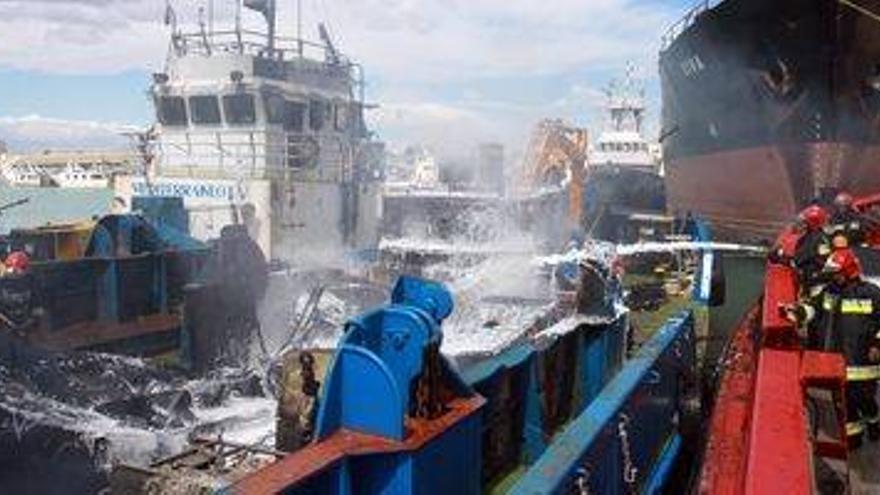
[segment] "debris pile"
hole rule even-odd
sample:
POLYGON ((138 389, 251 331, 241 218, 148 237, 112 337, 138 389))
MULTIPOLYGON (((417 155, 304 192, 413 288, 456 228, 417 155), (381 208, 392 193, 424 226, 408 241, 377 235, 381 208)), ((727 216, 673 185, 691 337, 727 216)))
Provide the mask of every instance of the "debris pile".
POLYGON ((221 369, 199 379, 192 379, 181 372, 151 366, 139 359, 95 353, 55 353, 34 349, 6 337, 0 338, 0 484, 14 493, 93 493, 106 486, 110 467, 117 463, 148 465, 158 459, 181 452, 193 438, 220 437, 253 445, 261 445, 274 439, 275 402, 264 394, 261 377, 247 370, 221 369), (65 475, 63 487, 58 484, 59 474, 65 475))

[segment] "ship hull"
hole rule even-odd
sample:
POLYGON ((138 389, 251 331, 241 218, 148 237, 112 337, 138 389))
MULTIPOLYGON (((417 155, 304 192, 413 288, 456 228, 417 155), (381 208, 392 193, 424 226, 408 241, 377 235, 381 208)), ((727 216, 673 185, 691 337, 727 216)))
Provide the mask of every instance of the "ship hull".
POLYGON ((754 242, 769 239, 784 228, 804 205, 814 198, 815 191, 838 188, 860 195, 880 191, 880 147, 828 142, 788 146, 769 146, 723 151, 677 159, 667 168, 666 175, 668 205, 670 212, 678 216, 695 215, 710 221, 721 238, 747 242, 754 242))
POLYGON ((723 238, 770 238, 804 205, 844 189, 859 194, 880 190, 880 39, 880 24, 871 14, 880 12, 880 0, 862 0, 856 8, 842 3, 817 0, 727 0, 710 9, 693 15, 676 31, 660 56, 663 111, 664 158, 670 211, 678 214, 691 213, 711 220, 723 238))

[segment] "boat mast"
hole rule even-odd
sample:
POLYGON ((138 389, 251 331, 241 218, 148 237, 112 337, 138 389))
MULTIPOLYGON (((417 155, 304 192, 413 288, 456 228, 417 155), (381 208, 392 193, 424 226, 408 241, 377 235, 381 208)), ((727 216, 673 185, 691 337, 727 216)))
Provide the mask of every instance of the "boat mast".
POLYGON ((297 6, 297 35, 298 51, 301 59, 303 55, 302 26, 302 4, 301 0, 297 0, 296 4, 297 6))
POLYGON ((274 56, 275 50, 275 41, 276 19, 276 9, 275 0, 267 0, 266 10, 265 14, 268 26, 268 49, 270 56, 274 56))
POLYGON ((208 0, 208 37, 213 45, 214 31, 214 0, 208 0))
POLYGON ((243 5, 262 14, 268 26, 268 36, 266 52, 272 58, 275 54, 275 49, 276 41, 275 37, 276 27, 276 0, 239 0, 238 5, 238 28, 240 33, 240 12, 243 5))
POLYGON ((244 49, 242 42, 241 21, 242 9, 244 0, 236 0, 235 26, 235 31, 238 44, 239 53, 243 53, 244 49))

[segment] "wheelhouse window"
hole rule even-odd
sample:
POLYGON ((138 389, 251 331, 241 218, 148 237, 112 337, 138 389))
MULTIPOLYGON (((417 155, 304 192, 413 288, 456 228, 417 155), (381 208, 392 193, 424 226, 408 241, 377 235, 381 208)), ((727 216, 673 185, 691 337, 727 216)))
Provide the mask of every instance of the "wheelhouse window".
POLYGON ((275 94, 269 94, 264 97, 267 120, 269 124, 285 124, 285 115, 286 101, 281 95, 275 94))
POLYGON ((158 119, 163 125, 170 126, 186 126, 188 121, 185 101, 183 97, 175 96, 163 96, 158 98, 158 119))
POLYGON ((294 101, 288 101, 285 105, 285 130, 289 132, 302 133, 305 127, 305 122, 306 104, 294 101))
POLYGON ((334 110, 334 126, 337 131, 344 131, 348 128, 349 118, 349 108, 344 102, 338 102, 333 106, 334 110))
POLYGON ((358 136, 368 136, 369 132, 363 122, 363 106, 359 103, 355 102, 347 105, 348 123, 349 128, 353 130, 358 136))
POLYGON ((327 115, 327 103, 320 100, 312 100, 309 105, 309 128, 314 131, 319 131, 323 129, 327 115))
POLYGON ((223 95, 223 107, 227 124, 233 125, 247 125, 254 124, 256 120, 254 96, 250 94, 242 93, 242 94, 223 95))
POLYGON ((215 125, 221 123, 221 117, 219 105, 217 96, 212 95, 199 95, 189 97, 189 102, 192 124, 200 124, 215 125))

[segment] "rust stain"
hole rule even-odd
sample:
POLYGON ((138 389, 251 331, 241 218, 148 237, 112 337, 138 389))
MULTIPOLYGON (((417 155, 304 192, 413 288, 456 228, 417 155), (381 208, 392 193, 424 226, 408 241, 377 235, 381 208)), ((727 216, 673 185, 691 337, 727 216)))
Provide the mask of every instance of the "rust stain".
POLYGON ((141 317, 132 322, 118 323, 110 323, 94 322, 78 324, 55 331, 44 331, 32 333, 27 336, 28 342, 52 350, 60 351, 77 349, 115 342, 150 334, 161 333, 179 329, 182 322, 180 316, 171 314, 157 314, 141 317))
POLYGON ((448 410, 446 414, 433 420, 415 419, 408 418, 406 422, 407 436, 404 441, 399 442, 376 436, 361 433, 345 429, 341 429, 328 437, 286 457, 280 461, 256 472, 231 486, 231 493, 261 495, 282 492, 287 488, 315 475, 325 471, 341 461, 346 457, 371 454, 405 452, 418 450, 457 423, 479 410, 487 402, 480 396, 476 395, 472 397, 455 399, 447 404, 448 410))

